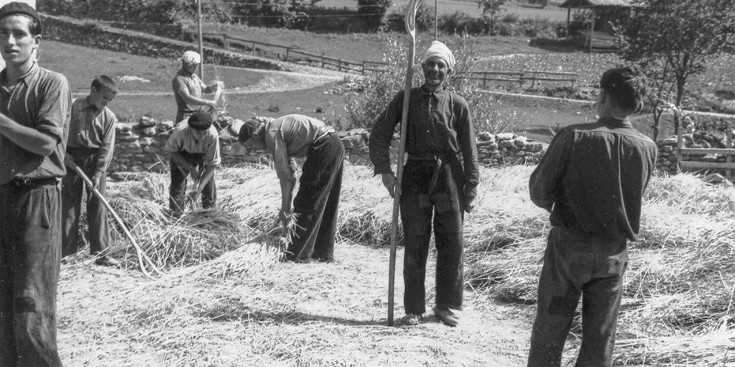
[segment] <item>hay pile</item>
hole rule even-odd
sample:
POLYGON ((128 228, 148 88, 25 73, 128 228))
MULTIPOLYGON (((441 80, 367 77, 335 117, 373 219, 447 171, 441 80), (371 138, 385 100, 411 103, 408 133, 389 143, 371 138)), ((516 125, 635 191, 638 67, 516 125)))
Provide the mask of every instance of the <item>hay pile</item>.
MULTIPOLYGON (((694 175, 682 174, 672 177, 654 177, 645 196, 640 241, 629 244, 630 262, 626 278, 624 299, 619 322, 615 365, 646 365, 671 364, 724 365, 735 362, 735 297, 735 190, 727 187, 707 185, 694 175)), ((535 303, 537 286, 548 229, 548 213, 533 207, 528 198, 527 182, 533 167, 510 167, 489 172, 484 170, 480 196, 486 198, 476 210, 478 214, 468 217, 465 228, 467 243, 467 279, 478 292, 509 302, 535 303)), ((579 312, 573 323, 572 332, 581 332, 579 312)))

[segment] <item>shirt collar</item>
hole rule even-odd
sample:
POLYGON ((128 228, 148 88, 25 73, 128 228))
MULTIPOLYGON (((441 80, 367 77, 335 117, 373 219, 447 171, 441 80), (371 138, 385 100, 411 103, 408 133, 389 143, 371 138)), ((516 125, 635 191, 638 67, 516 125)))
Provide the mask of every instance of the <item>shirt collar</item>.
POLYGON ((85 97, 82 103, 83 103, 83 110, 87 110, 90 109, 94 111, 98 111, 97 107, 89 102, 88 99, 90 97, 85 97))
POLYGON ((630 122, 629 118, 625 118, 607 117, 601 117, 598 119, 598 123, 599 122, 612 127, 632 127, 632 123, 630 122))
POLYGON ((436 91, 431 91, 426 88, 423 84, 418 90, 420 91, 420 95, 422 96, 433 95, 437 95, 442 94, 446 92, 446 86, 442 86, 441 88, 436 91))
MULTIPOLYGON (((18 82, 22 82, 26 83, 26 79, 27 79, 36 73, 39 69, 38 63, 34 61, 28 72, 21 76, 18 80, 18 82)), ((3 82, 6 80, 7 76, 7 67, 0 72, 0 84, 4 84, 3 82)))

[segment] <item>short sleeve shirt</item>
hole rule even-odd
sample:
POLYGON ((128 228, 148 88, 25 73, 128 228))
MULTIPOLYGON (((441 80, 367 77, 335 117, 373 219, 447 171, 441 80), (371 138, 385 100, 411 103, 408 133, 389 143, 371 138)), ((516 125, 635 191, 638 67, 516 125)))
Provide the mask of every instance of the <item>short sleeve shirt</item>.
POLYGON ((190 95, 198 98, 202 96, 203 83, 199 77, 195 74, 190 74, 182 70, 179 70, 174 78, 172 82, 172 86, 177 107, 177 113, 175 122, 183 121, 186 115, 190 115, 198 111, 200 105, 191 105, 186 103, 183 98, 179 95, 179 91, 186 89, 190 95))
MULTIPOLYGON (((49 156, 42 156, 28 151, 20 147, 4 136, 0 134, 0 185, 8 182, 17 177, 40 179, 45 178, 59 178, 67 174, 63 163, 66 147, 72 98, 67 80, 63 75, 40 67, 35 63, 28 72, 12 87, 0 87, 0 112, 21 125, 32 128, 53 137, 57 140, 57 146, 49 156)), ((0 84, 7 78, 6 69, 0 72, 0 84)))
POLYGON ((99 149, 97 163, 97 171, 105 171, 111 160, 114 147, 115 135, 115 126, 117 119, 115 115, 109 108, 105 107, 100 111, 93 105, 88 102, 87 98, 82 98, 74 101, 71 110, 71 118, 69 126, 68 148, 86 148, 99 149))
POLYGON ((273 157, 275 169, 279 179, 292 179, 295 167, 292 158, 305 158, 313 142, 327 135, 333 129, 320 120, 303 115, 295 114, 291 114, 279 118, 269 122, 266 128, 265 139, 266 149, 273 157))
POLYGON ((204 158, 205 166, 218 166, 221 162, 219 139, 218 132, 214 126, 211 126, 206 133, 201 139, 197 139, 192 132, 192 128, 173 129, 173 133, 168 140, 164 150, 169 153, 181 152, 185 152, 193 154, 204 154, 204 158))

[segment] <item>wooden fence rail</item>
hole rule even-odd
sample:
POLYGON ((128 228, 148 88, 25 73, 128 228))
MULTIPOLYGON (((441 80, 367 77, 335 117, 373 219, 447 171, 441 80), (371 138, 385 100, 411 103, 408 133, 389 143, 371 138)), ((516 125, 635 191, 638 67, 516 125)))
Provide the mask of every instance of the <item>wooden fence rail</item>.
POLYGON ((325 68, 335 69, 339 71, 360 73, 364 75, 369 72, 377 72, 384 71, 388 63, 372 61, 366 61, 358 62, 316 54, 301 50, 293 47, 274 44, 266 42, 257 41, 233 37, 225 33, 202 33, 203 38, 213 38, 222 40, 223 49, 231 49, 234 44, 247 47, 249 46, 251 54, 255 54, 256 51, 268 51, 264 48, 274 48, 278 50, 282 50, 283 54, 277 52, 277 56, 285 61, 299 61, 292 55, 301 55, 310 63, 317 63, 320 67, 325 68), (261 46, 259 50, 258 45, 261 46))
POLYGON ((735 156, 735 150, 733 147, 733 134, 729 120, 726 124, 725 144, 726 148, 685 148, 684 141, 683 128, 680 128, 677 138, 677 163, 680 170, 685 170, 689 169, 698 170, 723 170, 726 178, 731 179, 735 178, 733 174, 735 167, 735 163, 733 163, 733 156, 735 156), (712 162, 690 161, 684 160, 684 155, 709 155, 714 154, 725 155, 725 162, 712 162))
POLYGON ((569 83, 574 88, 578 75, 577 73, 561 72, 554 72, 531 70, 524 70, 522 71, 470 71, 456 74, 461 78, 475 80, 481 80, 483 89, 487 87, 487 82, 493 81, 518 83, 521 88, 525 82, 531 82, 531 88, 535 87, 537 81, 544 81, 569 83))

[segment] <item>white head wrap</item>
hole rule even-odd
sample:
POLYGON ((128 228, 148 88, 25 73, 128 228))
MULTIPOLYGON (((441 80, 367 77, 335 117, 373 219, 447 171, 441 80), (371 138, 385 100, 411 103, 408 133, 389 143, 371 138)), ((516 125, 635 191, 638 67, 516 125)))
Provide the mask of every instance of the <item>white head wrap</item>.
POLYGON ((453 69, 455 65, 455 59, 452 53, 446 45, 440 41, 434 40, 429 47, 425 53, 424 62, 433 57, 438 57, 444 60, 447 64, 448 68, 453 69))
POLYGON ((197 64, 201 63, 201 56, 197 52, 189 50, 190 51, 187 51, 182 55, 181 60, 185 63, 190 65, 193 64, 197 64))

